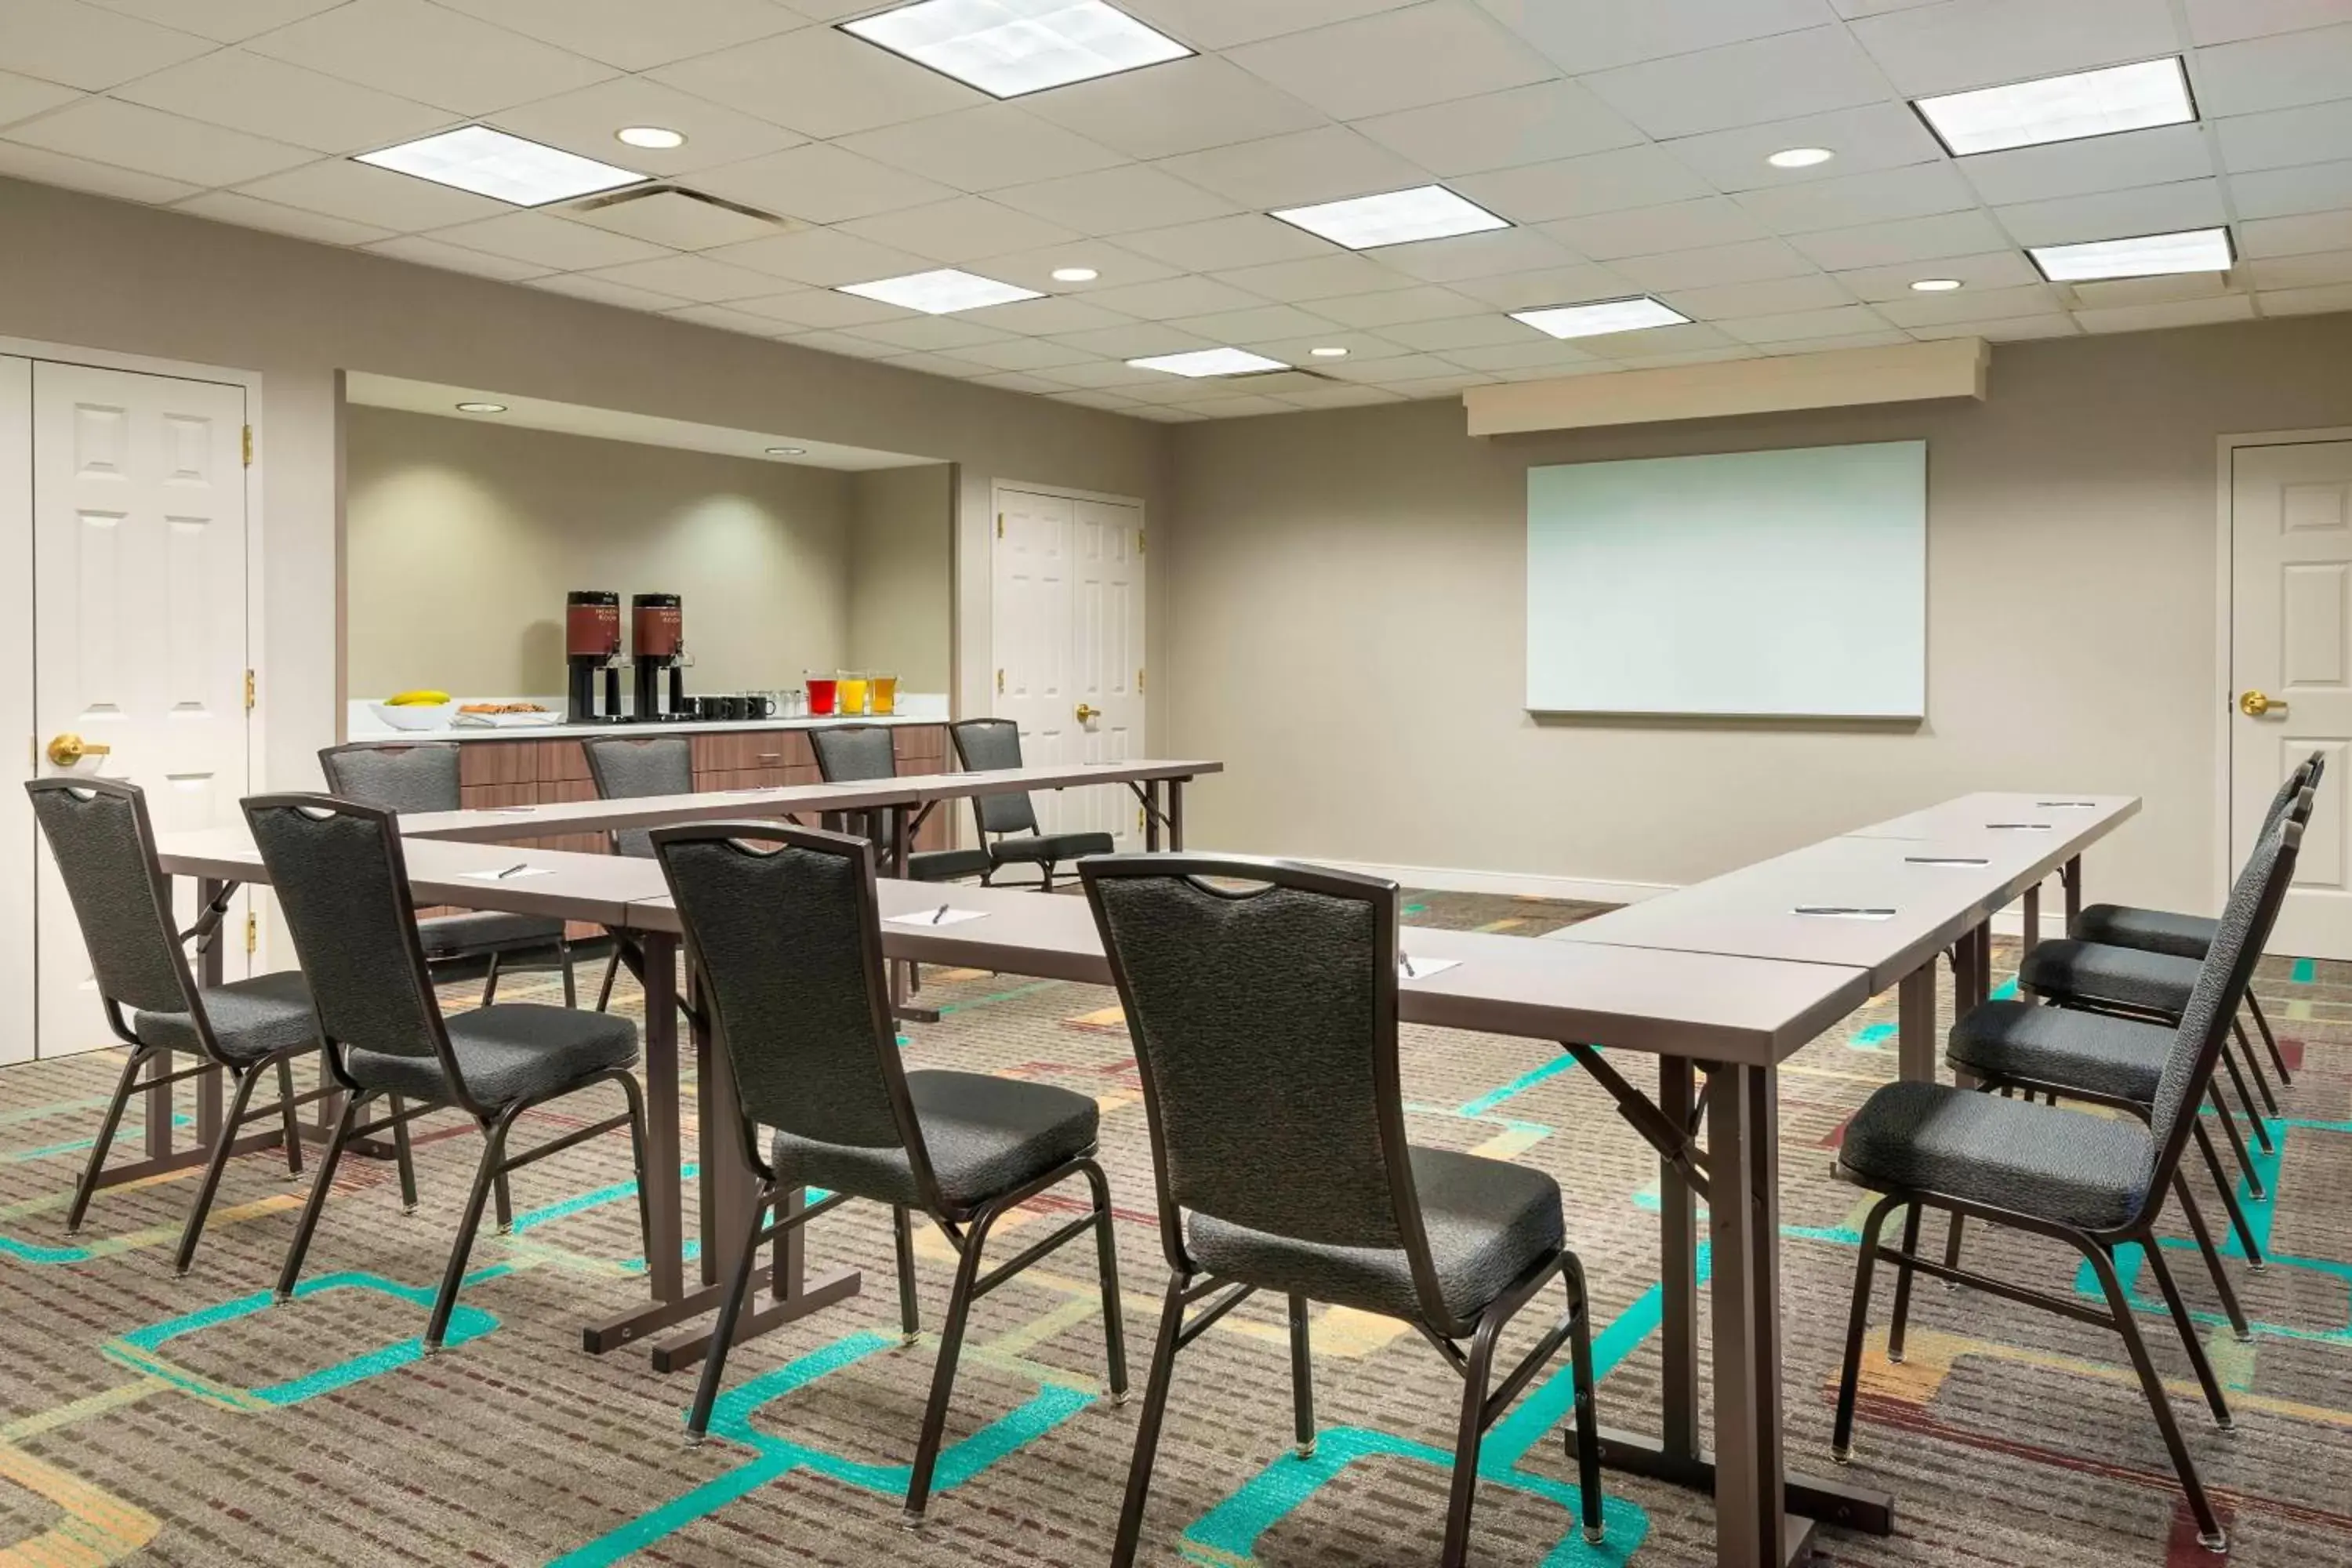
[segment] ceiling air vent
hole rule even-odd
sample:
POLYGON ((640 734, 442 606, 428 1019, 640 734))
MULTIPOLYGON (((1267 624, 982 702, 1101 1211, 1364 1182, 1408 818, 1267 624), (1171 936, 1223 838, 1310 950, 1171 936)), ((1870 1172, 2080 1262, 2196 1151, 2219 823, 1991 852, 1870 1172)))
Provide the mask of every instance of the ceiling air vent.
POLYGON ((2216 298, 2237 290, 2230 272, 2202 272, 2144 278, 2084 281, 2069 285, 2077 308, 2088 309, 2161 304, 2216 298))
POLYGON ((583 200, 564 209, 572 219, 678 250, 695 250, 797 230, 808 226, 676 185, 656 184, 583 200))

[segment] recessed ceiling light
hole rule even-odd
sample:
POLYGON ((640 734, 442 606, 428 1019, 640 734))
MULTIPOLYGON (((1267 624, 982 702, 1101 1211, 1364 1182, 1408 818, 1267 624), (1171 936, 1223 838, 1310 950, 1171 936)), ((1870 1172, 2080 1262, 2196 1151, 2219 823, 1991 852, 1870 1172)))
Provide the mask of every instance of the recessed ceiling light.
POLYGON ((1772 166, 1784 169, 1795 169, 1814 166, 1830 161, 1835 154, 1832 150, 1819 147, 1797 147, 1776 152, 1768 157, 1767 162, 1772 166))
POLYGON ((683 133, 667 128, 646 126, 625 127, 615 132, 616 139, 628 145, 644 149, 668 150, 682 146, 688 140, 683 133))
POLYGON ((2028 252, 2047 280, 2057 282, 2144 277, 2226 270, 2235 262, 2229 229, 2218 226, 2171 233, 2055 246, 2028 247, 2028 252))
POLYGON ((1507 221, 1438 184, 1420 187, 1273 212, 1272 216, 1350 249, 1361 249, 1509 227, 1507 221))
POLYGON ((1958 156, 2194 121, 2197 112, 2179 56, 1919 100, 1914 105, 1951 154, 1958 156))
POLYGON ((941 269, 861 283, 836 286, 839 291, 934 315, 947 314, 988 306, 1043 298, 1041 292, 953 268, 941 269))
POLYGON ((806 455, 806 448, 798 447, 780 446, 764 448, 767 455, 782 457, 795 457, 806 455))
POLYGON ((481 125, 469 125, 390 148, 357 155, 356 161, 529 207, 644 182, 646 175, 526 140, 481 125))
POLYGON ((1291 369, 1283 363, 1237 348, 1223 347, 1208 350, 1127 360, 1127 365, 1194 378, 1223 376, 1291 369))
POLYGON ((1194 51, 1099 0, 919 0, 915 4, 841 24, 844 30, 1002 100, 1188 57, 1194 51))
POLYGON ((1318 346, 1311 349, 1310 353, 1313 357, 1330 359, 1347 357, 1350 351, 1345 346, 1318 346))
POLYGON ((1051 275, 1053 280, 1068 283, 1079 283, 1096 280, 1100 276, 1097 269, 1087 267, 1066 267, 1054 269, 1051 275))
POLYGON ((1558 339, 1593 336, 1688 323, 1690 319, 1646 295, 1509 313, 1512 318, 1558 339))
POLYGON ((469 401, 458 403, 455 406, 457 411, 469 414, 485 415, 501 414, 507 411, 507 405, 492 402, 469 401))
POLYGON ((1957 290, 1963 287, 1962 280, 1954 279, 1935 278, 1915 280, 1909 286, 1913 290, 1922 292, 1944 292, 1957 290))

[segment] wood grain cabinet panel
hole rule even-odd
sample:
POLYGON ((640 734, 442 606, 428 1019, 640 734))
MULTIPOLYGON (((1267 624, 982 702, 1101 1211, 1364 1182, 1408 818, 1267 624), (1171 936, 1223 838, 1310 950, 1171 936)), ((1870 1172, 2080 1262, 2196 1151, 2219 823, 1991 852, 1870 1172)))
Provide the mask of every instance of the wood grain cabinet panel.
MULTIPOLYGON (((538 779, 543 784, 572 781, 588 782, 591 778, 582 742, 577 740, 552 740, 534 742, 537 749, 538 779)), ((589 796, 579 798, 593 798, 593 789, 589 796)))
MULTIPOLYGON (((463 742, 460 751, 460 783, 464 786, 533 784, 538 779, 539 742, 518 741, 482 741, 463 742)), ((510 801, 499 804, 523 804, 527 802, 510 801)))

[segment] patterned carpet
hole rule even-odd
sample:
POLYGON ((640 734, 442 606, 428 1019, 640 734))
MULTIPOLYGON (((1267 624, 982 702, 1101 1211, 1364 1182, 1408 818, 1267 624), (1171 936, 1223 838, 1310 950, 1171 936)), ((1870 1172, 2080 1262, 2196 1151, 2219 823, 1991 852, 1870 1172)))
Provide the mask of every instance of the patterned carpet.
MULTIPOLYGON (((424 1207, 404 1218, 388 1165, 347 1161, 297 1302, 266 1306, 303 1188, 267 1154, 234 1165, 194 1273, 175 1280, 168 1261, 194 1173, 101 1194, 81 1237, 63 1235, 63 1207, 119 1059, 102 1053, 0 1073, 0 1568, 262 1563, 549 1564, 1099 1564, 1107 1559, 1134 1419, 1108 1403, 1089 1251, 1074 1247, 982 1300, 976 1311, 929 1526, 910 1537, 896 1522, 931 1363, 931 1343, 898 1347, 887 1211, 854 1205, 814 1228, 811 1268, 863 1268, 863 1297, 739 1351, 713 1443, 680 1442, 689 1377, 655 1375, 640 1352, 583 1355, 578 1328, 643 1299, 626 1147, 607 1138, 519 1174, 515 1236, 483 1239, 447 1354, 420 1360, 415 1342, 479 1145, 460 1120, 436 1118, 419 1143, 424 1207)), ((1886 1540, 1823 1531, 1823 1560, 1846 1564, 2184 1564, 2200 1561, 2161 1446, 2112 1335, 1929 1282, 1919 1292, 1906 1363, 1870 1355, 1853 1474, 1898 1496, 1899 1533, 1886 1540)), ((1401 1324, 1318 1309, 1315 1363, 1322 1442, 1313 1460, 1293 1458, 1280 1302, 1253 1301, 1202 1338, 1181 1362, 1145 1538, 1150 1563, 1401 1565, 1436 1560, 1457 1383, 1401 1324)), ((2240 1429, 2220 1434, 2197 1404, 2179 1342, 2152 1317, 2148 1336, 2244 1565, 2352 1560, 2352 967, 2274 960, 2258 982, 2300 1070, 2273 1131, 2273 1200, 2252 1205, 2274 1261, 2237 1275, 2256 1342, 2211 1331, 2240 1429)), ((1537 1163, 1559 1178, 1598 1300, 1603 1422, 1645 1428, 1655 1399, 1656 1163, 1588 1079, 1540 1043, 1408 1029, 1404 1053, 1415 1140, 1537 1163)), ((1113 997, 1088 987, 955 972, 929 977, 944 1022, 909 1029, 909 1063, 1032 1076, 1099 1097, 1139 1386, 1163 1280, 1140 1104, 1113 997)), ((1824 1473, 1834 1365, 1853 1263, 1857 1194, 1826 1175, 1842 1121, 1895 1067, 1891 994, 1829 1033, 1785 1068, 1782 1101, 1790 1467, 1824 1473)), ((1712 1523, 1705 1498, 1611 1476, 1607 1544, 1583 1544, 1559 1435, 1568 1407, 1565 1360, 1488 1438, 1472 1553, 1481 1564, 1711 1563, 1712 1523)), ((1528 900, 1434 893, 1412 900, 1414 922, 1535 934, 1591 910, 1528 900)), ((2086 1288, 2053 1246, 1971 1233, 1972 1261, 2049 1289, 2086 1288)), ((950 1265, 941 1240, 919 1244, 926 1322, 940 1321, 950 1265)), ((2200 1268, 2177 1270, 2200 1310, 2213 1304, 2200 1268)), ((1028 1227, 1006 1225, 997 1257, 1016 1251, 1028 1227)), ((549 1133, 577 1121, 548 1113, 525 1124, 549 1133)))

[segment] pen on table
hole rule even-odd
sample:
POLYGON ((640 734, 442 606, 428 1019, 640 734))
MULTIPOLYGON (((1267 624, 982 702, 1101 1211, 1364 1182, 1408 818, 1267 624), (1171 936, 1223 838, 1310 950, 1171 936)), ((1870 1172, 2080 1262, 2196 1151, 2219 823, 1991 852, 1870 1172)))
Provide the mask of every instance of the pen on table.
POLYGON ((937 924, 941 922, 945 914, 949 912, 950 905, 942 903, 934 913, 929 923, 937 924))
POLYGON ((1405 978, 1418 978, 1410 955, 1401 956, 1401 962, 1405 978))
POLYGON ((496 879, 503 879, 512 875, 520 873, 529 869, 529 863, 518 863, 496 872, 496 879))

